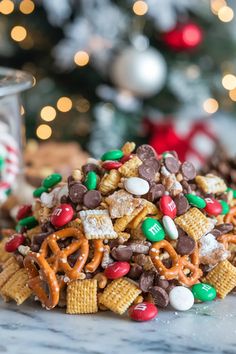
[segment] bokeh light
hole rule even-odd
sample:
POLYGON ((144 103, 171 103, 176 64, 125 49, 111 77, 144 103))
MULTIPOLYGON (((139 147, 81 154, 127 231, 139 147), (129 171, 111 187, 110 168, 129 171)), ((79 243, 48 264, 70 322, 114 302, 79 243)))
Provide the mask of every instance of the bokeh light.
POLYGON ((20 3, 19 8, 19 9, 23 14, 27 15, 30 14, 34 11, 35 7, 35 5, 33 1, 29 0, 24 0, 20 3))
POLYGON ((232 101, 236 102, 236 88, 234 89, 229 91, 229 96, 232 101))
POLYGON ((235 76, 231 74, 226 74, 223 78, 222 80, 222 84, 225 89, 230 90, 234 89, 236 86, 236 76, 235 76))
POLYGON ((146 14, 148 10, 148 6, 146 2, 144 1, 136 1, 133 5, 133 11, 136 15, 141 16, 145 15, 146 14))
POLYGON ((219 108, 219 105, 216 99, 212 98, 207 98, 209 99, 205 100, 203 104, 203 108, 207 113, 212 114, 216 112, 219 108))
POLYGON ((22 26, 14 26, 11 31, 11 37, 14 41, 19 42, 23 41, 26 37, 27 36, 27 32, 25 28, 22 26))
POLYGON ((0 13, 6 15, 8 15, 14 11, 14 3, 10 0, 2 0, 0 3, 0 13))
POLYGON ((218 18, 223 22, 229 22, 233 19, 234 15, 234 13, 233 9, 228 6, 224 6, 220 8, 218 12, 218 18))
POLYGON ((40 112, 40 115, 42 119, 48 122, 54 120, 56 117, 56 111, 54 107, 50 106, 46 106, 42 108, 40 112))
POLYGON ((67 112, 71 110, 72 106, 72 100, 68 97, 62 97, 58 99, 57 103, 57 107, 59 111, 63 112, 67 112))
POLYGON ((39 139, 45 140, 49 138, 52 134, 52 130, 50 126, 45 124, 42 124, 37 127, 36 134, 39 139))
POLYGON ((76 65, 80 66, 84 66, 88 64, 89 60, 89 54, 87 52, 83 51, 78 51, 74 56, 74 61, 76 65))

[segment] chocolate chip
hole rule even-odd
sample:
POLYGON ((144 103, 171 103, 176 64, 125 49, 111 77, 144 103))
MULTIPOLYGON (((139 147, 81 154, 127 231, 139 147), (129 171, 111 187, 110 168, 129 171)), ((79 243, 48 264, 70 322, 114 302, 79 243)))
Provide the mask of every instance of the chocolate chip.
POLYGON ((189 184, 186 180, 182 180, 181 183, 181 184, 183 188, 183 192, 184 194, 188 194, 192 192, 191 186, 189 184))
POLYGON ((222 235, 222 234, 219 230, 215 229, 214 229, 212 230, 211 230, 210 234, 211 234, 216 238, 222 235))
POLYGON ((156 184, 152 185, 147 195, 147 199, 152 202, 155 202, 163 196, 165 192, 165 187, 161 184, 156 184))
POLYGON ((194 166, 191 162, 187 161, 186 161, 182 164, 181 169, 181 171, 183 175, 183 177, 187 180, 191 180, 195 178, 196 176, 196 170, 194 166))
POLYGON ((155 177, 155 172, 154 168, 151 165, 143 164, 142 165, 138 167, 138 169, 139 177, 140 177, 148 181, 153 181, 155 177))
POLYGON ((68 176, 67 180, 68 186, 69 186, 75 182, 75 181, 72 175, 68 176))
POLYGON ((31 244, 30 248, 32 252, 39 252, 40 249, 40 245, 36 244, 31 244))
POLYGON ((84 206, 85 206, 90 209, 93 209, 99 206, 101 202, 102 199, 100 191, 94 190, 89 190, 84 196, 83 200, 84 206))
POLYGON ((154 149, 153 149, 150 145, 144 144, 140 146, 139 146, 136 152, 137 156, 143 161, 154 158, 156 157, 156 153, 154 149))
POLYGON ((23 261, 24 259, 22 255, 17 251, 14 253, 14 256, 16 260, 19 265, 19 266, 23 268, 23 261))
POLYGON ((44 232, 46 233, 41 233, 33 236, 32 243, 32 244, 41 245, 44 240, 52 233, 50 232, 44 232))
POLYGON ((63 195, 60 200, 60 201, 62 204, 67 203, 68 203, 68 197, 65 195, 63 195))
POLYGON ((168 295, 170 292, 175 286, 174 284, 171 284, 168 286, 169 287, 165 289, 168 295))
POLYGON ((142 272, 143 271, 142 266, 139 265, 135 263, 133 265, 132 263, 129 273, 127 274, 127 278, 128 277, 134 280, 140 279, 138 278, 141 276, 142 272))
POLYGON ((160 277, 155 285, 164 289, 167 289, 169 286, 170 285, 168 281, 164 279, 160 279, 160 277))
POLYGON ((79 250, 74 253, 70 255, 69 255, 67 259, 70 266, 73 267, 74 267, 75 264, 77 260, 80 255, 80 250, 79 250))
POLYGON ((55 230, 55 229, 52 224, 48 221, 46 222, 45 223, 41 225, 41 228, 43 233, 48 232, 49 232, 53 233, 55 230))
POLYGON ((189 236, 185 235, 187 236, 179 236, 178 240, 177 241, 176 250, 178 254, 183 255, 189 255, 194 251, 196 244, 195 240, 189 236))
POLYGON ((220 231, 221 235, 226 234, 233 230, 233 224, 229 223, 225 223, 223 224, 222 224, 215 226, 215 229, 219 231, 220 231))
POLYGON ((85 176, 88 172, 92 171, 97 172, 98 166, 96 164, 90 163, 88 163, 82 166, 82 171, 84 174, 85 176))
POLYGON ((182 194, 180 194, 174 198, 174 201, 176 205, 177 212, 177 216, 179 216, 183 214, 188 210, 190 206, 188 201, 186 197, 182 194))
POLYGON ((169 156, 165 158, 164 161, 165 166, 169 172, 174 174, 178 172, 179 170, 180 165, 179 161, 175 158, 171 156, 169 156))
POLYGON ((135 240, 128 242, 128 244, 127 244, 134 253, 139 253, 144 254, 144 255, 149 253, 149 250, 151 246, 151 243, 147 241, 135 240))
POLYGON ((168 152, 172 155, 174 156, 172 157, 176 157, 174 158, 179 159, 177 152, 173 150, 172 150, 168 152))
POLYGON ((153 286, 155 276, 155 272, 153 271, 146 271, 142 273, 139 280, 139 288, 144 292, 148 292, 149 288, 153 286))
POLYGON ((115 260, 120 261, 129 261, 131 258, 133 253, 130 247, 129 247, 125 245, 119 245, 119 246, 112 249, 111 254, 111 255, 115 260))
POLYGON ((149 289, 149 291, 151 294, 154 300, 155 305, 156 305, 163 308, 167 306, 169 303, 169 296, 167 292, 162 288, 158 286, 154 286, 149 289))
POLYGON ((165 267, 168 268, 168 269, 172 267, 172 262, 171 258, 167 258, 169 259, 163 259, 162 262, 165 267))
POLYGON ((75 183, 69 186, 69 196, 72 202, 77 204, 78 203, 82 203, 84 195, 87 191, 87 187, 80 183, 75 183))
POLYGON ((160 168, 160 163, 157 159, 153 158, 151 159, 145 160, 144 163, 145 165, 152 166, 156 173, 157 172, 158 172, 160 168))

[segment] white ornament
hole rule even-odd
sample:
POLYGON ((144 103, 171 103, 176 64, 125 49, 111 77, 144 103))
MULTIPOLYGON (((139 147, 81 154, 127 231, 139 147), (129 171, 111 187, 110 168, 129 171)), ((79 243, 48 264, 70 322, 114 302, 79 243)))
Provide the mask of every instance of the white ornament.
POLYGON ((179 311, 186 311, 190 309, 193 306, 194 302, 194 297, 192 291, 187 288, 183 286, 176 286, 170 291, 169 295, 170 305, 175 309, 179 311))
POLYGON ((124 186, 127 192, 138 196, 145 195, 149 190, 149 185, 147 181, 141 178, 137 177, 130 177, 124 181, 124 186))
POLYGON ((119 88, 130 91, 132 93, 137 96, 144 97, 149 97, 159 92, 164 85, 166 78, 167 69, 166 68, 166 62, 160 53, 155 48, 150 48, 144 51, 140 51, 133 47, 127 47, 116 58, 112 66, 110 75, 112 80, 119 88))

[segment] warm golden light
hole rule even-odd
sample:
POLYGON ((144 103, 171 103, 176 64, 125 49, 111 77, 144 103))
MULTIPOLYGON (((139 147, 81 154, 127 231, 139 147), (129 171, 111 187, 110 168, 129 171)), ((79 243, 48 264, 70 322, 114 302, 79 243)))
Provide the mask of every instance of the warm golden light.
POLYGON ((56 117, 56 111, 54 107, 50 106, 46 106, 42 108, 40 112, 40 115, 42 119, 48 122, 54 120, 56 117))
POLYGON ((21 105, 20 110, 20 114, 23 116, 25 114, 25 110, 23 105, 21 105))
POLYGON ((234 13, 233 9, 228 6, 223 6, 223 8, 222 6, 218 12, 218 18, 223 22, 229 22, 233 19, 234 15, 234 13))
POLYGON ((52 134, 52 131, 51 127, 45 124, 40 124, 42 125, 39 125, 36 131, 36 133, 37 137, 43 140, 45 140, 49 138, 52 134))
POLYGON ((208 99, 204 101, 203 106, 203 108, 207 113, 212 114, 216 112, 219 108, 219 104, 218 104, 217 100, 216 100, 213 98, 208 98, 208 99))
POLYGON ((231 74, 226 74, 223 78, 222 80, 222 84, 225 89, 230 90, 234 89, 236 86, 236 76, 235 76, 231 74))
POLYGON ((24 14, 27 15, 33 12, 35 8, 35 5, 33 1, 29 0, 24 0, 20 3, 19 7, 20 11, 24 14))
POLYGON ((235 102, 236 102, 236 88, 232 90, 230 90, 229 95, 230 99, 235 102))
POLYGON ((133 6, 133 11, 136 15, 141 16, 142 16, 147 13, 148 9, 148 6, 145 1, 136 1, 133 6))
POLYGON ((90 108, 90 104, 88 100, 82 97, 78 99, 76 103, 76 109, 81 113, 86 113, 90 108))
POLYGON ((0 3, 0 13, 5 14, 3 15, 7 15, 13 12, 14 10, 14 3, 10 0, 2 0, 0 3))
POLYGON ((214 14, 217 15, 220 9, 225 6, 227 5, 225 0, 211 0, 211 9, 214 14))
POLYGON ((27 36, 27 32, 25 28, 22 26, 16 26, 12 28, 11 33, 11 38, 16 41, 19 42, 23 41, 26 37, 27 36))
POLYGON ((59 111, 63 112, 67 112, 71 110, 72 106, 72 100, 68 97, 62 97, 58 99, 57 103, 57 107, 59 111))
POLYGON ((75 54, 74 59, 74 61, 76 65, 80 66, 84 66, 88 64, 89 60, 89 54, 87 52, 83 51, 79 51, 75 54))

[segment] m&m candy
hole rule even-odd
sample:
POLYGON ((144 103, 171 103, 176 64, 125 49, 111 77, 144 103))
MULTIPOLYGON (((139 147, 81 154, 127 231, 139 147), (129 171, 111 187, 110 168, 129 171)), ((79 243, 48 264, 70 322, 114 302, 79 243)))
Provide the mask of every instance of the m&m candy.
POLYGON ((23 244, 25 240, 25 236, 21 234, 17 233, 17 234, 12 235, 8 240, 5 245, 5 248, 6 252, 15 252, 19 246, 23 244))
POLYGON ((143 302, 138 304, 137 304, 130 307, 128 313, 129 316, 132 320, 141 322, 146 321, 148 321, 154 319, 158 314, 158 310, 156 306, 152 303, 147 302, 143 302))
POLYGON ((74 213, 72 206, 69 204, 61 204, 61 205, 54 209, 54 210, 51 216, 50 220, 53 226, 54 225, 56 227, 61 227, 65 225, 72 220, 74 213))
POLYGON ((160 209, 164 215, 166 215, 173 219, 177 216, 176 215, 177 210, 176 205, 173 200, 169 195, 163 195, 161 198, 159 203, 160 209))
POLYGON ((213 198, 205 198, 206 206, 204 209, 207 213, 207 214, 212 216, 216 216, 220 215, 222 211, 222 207, 221 203, 217 200, 213 198))
POLYGON ((116 279, 124 276, 129 272, 130 268, 130 264, 128 262, 124 262, 120 261, 119 262, 115 262, 110 265, 106 268, 104 272, 105 276, 109 279, 116 279))

